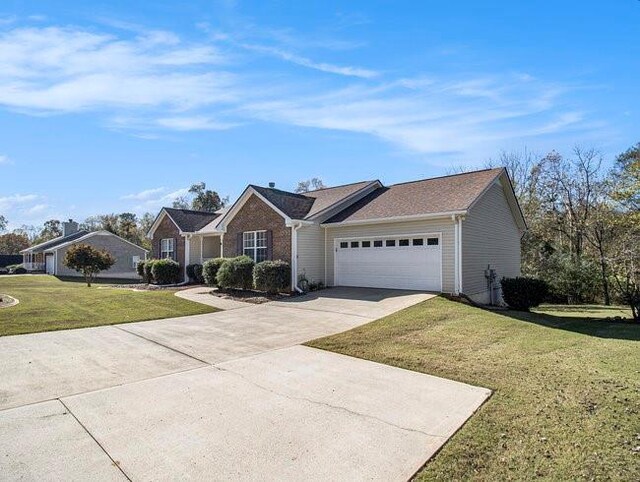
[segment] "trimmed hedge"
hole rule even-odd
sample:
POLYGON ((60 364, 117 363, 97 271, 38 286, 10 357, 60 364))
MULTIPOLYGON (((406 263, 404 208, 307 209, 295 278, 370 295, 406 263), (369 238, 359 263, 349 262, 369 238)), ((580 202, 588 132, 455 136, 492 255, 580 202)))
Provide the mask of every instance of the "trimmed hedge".
POLYGON ((254 262, 249 256, 240 256, 224 260, 216 275, 216 282, 219 287, 223 288, 242 289, 247 290, 253 288, 253 274, 254 262))
POLYGON ((522 311, 529 311, 530 308, 538 306, 544 301, 549 292, 549 286, 545 281, 537 278, 518 277, 514 278, 501 278, 502 295, 504 300, 511 309, 522 311))
POLYGON ((186 270, 187 275, 190 280, 196 283, 200 284, 204 283, 203 274, 203 265, 195 263, 187 265, 186 270))
POLYGON ((254 287, 258 290, 273 294, 283 291, 290 286, 291 275, 290 264, 281 260, 272 261, 268 260, 257 263, 253 269, 253 281, 254 287))
POLYGON ((204 282, 209 286, 214 286, 218 283, 216 277, 219 269, 226 260, 223 258, 216 258, 208 260, 204 263, 203 268, 203 274, 204 282))
POLYGON ((152 278, 156 284, 171 284, 175 283, 179 280, 180 270, 180 265, 176 261, 169 259, 163 259, 159 260, 153 260, 151 270, 152 278))

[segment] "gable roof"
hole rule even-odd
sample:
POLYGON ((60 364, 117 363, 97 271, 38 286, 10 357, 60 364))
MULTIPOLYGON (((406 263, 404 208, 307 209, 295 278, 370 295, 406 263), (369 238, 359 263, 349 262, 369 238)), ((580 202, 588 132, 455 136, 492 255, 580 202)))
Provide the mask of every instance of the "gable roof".
POLYGON ((177 227, 183 232, 194 232, 199 230, 207 225, 212 221, 221 216, 221 213, 217 212, 212 213, 212 212, 199 211, 184 209, 168 208, 166 207, 161 210, 166 212, 177 227))
POLYGON ((504 172, 504 168, 496 168, 396 184, 386 187, 379 188, 327 220, 324 224, 347 222, 363 222, 388 218, 407 217, 466 211, 485 190, 504 172))
POLYGON ((60 245, 76 240, 90 233, 85 230, 81 230, 66 236, 61 236, 53 239, 25 249, 25 250, 20 251, 21 253, 32 252, 41 252, 53 249, 60 245))
POLYGON ((273 188, 269 188, 253 185, 249 185, 267 200, 291 219, 302 220, 308 219, 323 211, 332 207, 369 185, 379 181, 361 181, 361 182, 310 191, 303 193, 294 193, 273 188))

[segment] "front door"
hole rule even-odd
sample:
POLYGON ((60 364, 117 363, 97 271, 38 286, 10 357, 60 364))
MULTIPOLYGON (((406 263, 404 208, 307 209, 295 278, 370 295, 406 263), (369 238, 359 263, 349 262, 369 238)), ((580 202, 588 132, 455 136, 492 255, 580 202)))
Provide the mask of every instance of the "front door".
POLYGON ((46 273, 51 275, 55 274, 55 256, 52 254, 46 254, 45 257, 45 263, 46 273))

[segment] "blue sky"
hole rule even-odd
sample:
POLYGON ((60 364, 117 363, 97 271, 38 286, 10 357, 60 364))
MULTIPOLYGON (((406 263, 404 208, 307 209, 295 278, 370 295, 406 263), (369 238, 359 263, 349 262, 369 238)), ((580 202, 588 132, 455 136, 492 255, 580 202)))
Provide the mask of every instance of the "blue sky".
POLYGON ((155 212, 198 180, 234 199, 248 183, 276 182, 279 188, 292 189, 298 180, 320 176, 328 186, 379 177, 385 184, 444 174, 457 166, 480 167, 503 151, 527 149, 542 154, 554 149, 568 154, 575 144, 598 147, 607 159, 639 141, 640 4, 637 0, 549 2, 475 1, 442 2, 428 1, 271 2, 217 1, 3 1, 0 10, 0 210, 15 227, 55 218, 77 218, 108 212, 155 212))

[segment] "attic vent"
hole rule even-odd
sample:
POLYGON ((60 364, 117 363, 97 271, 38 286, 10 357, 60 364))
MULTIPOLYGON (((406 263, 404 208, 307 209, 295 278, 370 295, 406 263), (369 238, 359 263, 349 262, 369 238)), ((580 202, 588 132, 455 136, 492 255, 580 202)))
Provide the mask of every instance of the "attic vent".
POLYGON ((275 188, 276 184, 275 182, 269 182, 269 188, 275 188))

